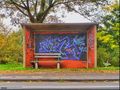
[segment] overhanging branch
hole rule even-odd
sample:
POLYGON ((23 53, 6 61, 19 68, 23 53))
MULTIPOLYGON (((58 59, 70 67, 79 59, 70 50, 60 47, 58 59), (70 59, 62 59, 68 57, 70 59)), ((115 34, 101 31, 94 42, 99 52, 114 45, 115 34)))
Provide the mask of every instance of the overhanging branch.
POLYGON ((78 11, 74 8, 73 8, 68 5, 64 4, 65 6, 69 8, 73 11, 81 15, 90 21, 92 20, 90 19, 83 14, 78 11))

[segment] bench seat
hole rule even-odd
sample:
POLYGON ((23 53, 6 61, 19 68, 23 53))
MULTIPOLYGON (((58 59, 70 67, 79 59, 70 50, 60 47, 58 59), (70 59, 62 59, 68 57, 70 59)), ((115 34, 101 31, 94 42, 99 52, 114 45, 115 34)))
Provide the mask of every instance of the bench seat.
POLYGON ((61 54, 59 53, 37 53, 33 54, 36 56, 34 56, 35 58, 36 59, 30 62, 34 64, 36 69, 38 68, 38 62, 56 62, 57 63, 57 67, 59 70, 60 66, 60 62, 61 54), (45 60, 40 60, 40 58, 57 58, 57 60, 47 60, 43 61, 45 60))

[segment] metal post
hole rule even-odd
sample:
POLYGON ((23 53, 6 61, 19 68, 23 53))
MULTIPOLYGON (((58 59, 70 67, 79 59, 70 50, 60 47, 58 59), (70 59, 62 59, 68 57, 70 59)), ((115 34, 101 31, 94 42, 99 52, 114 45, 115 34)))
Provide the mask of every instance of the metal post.
POLYGON ((60 55, 58 58, 57 65, 57 69, 60 69, 60 58, 59 60, 60 55))
POLYGON ((57 62, 57 69, 60 69, 60 62, 57 62))
POLYGON ((38 62, 35 62, 35 69, 38 69, 38 62))

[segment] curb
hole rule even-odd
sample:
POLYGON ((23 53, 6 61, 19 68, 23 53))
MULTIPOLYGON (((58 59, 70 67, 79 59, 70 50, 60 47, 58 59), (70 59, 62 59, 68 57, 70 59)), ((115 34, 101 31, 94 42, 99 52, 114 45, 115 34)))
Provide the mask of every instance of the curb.
POLYGON ((66 81, 75 82, 88 81, 119 81, 119 79, 61 79, 63 78, 57 79, 12 79, 8 78, 10 79, 0 79, 0 81, 19 81, 17 82, 24 81, 45 81, 48 82, 46 81, 50 82, 61 81, 66 81))

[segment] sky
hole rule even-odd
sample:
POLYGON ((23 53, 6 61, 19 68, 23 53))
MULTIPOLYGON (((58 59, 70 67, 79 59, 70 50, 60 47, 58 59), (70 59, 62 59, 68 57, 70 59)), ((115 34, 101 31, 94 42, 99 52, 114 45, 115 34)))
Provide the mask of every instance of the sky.
MULTIPOLYGON (((91 22, 82 16, 78 14, 73 12, 68 12, 70 13, 65 13, 66 15, 66 17, 62 18, 59 19, 61 20, 65 23, 86 23, 91 22)), ((4 19, 4 23, 5 23, 11 28, 16 31, 16 30, 20 29, 16 26, 12 26, 8 24, 10 24, 10 19, 9 18, 5 20, 4 19)), ((59 14, 58 12, 58 16, 61 16, 60 12, 59 14)))
MULTIPOLYGON (((71 13, 67 13, 66 16, 67 17, 61 18, 59 19, 66 23, 79 23, 83 22, 81 23, 90 22, 89 20, 78 14, 73 12, 69 12, 71 13)), ((9 22, 10 18, 9 18, 4 21, 4 22, 8 24, 10 24, 10 20, 9 22)), ((61 16, 59 14, 58 12, 58 16, 61 16)))
POLYGON ((91 22, 82 16, 76 13, 72 12, 70 13, 68 13, 65 18, 62 18, 60 19, 66 23, 82 23, 91 22))

